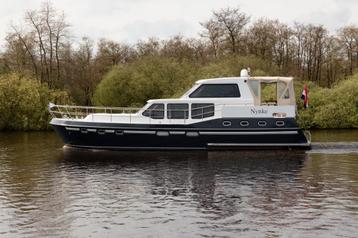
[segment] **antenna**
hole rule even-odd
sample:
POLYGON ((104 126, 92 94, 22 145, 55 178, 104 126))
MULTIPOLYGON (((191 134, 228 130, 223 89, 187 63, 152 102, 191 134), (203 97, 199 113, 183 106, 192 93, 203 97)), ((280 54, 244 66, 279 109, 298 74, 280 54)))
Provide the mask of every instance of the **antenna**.
POLYGON ((250 68, 246 69, 242 69, 240 72, 240 77, 249 77, 250 69, 250 68))

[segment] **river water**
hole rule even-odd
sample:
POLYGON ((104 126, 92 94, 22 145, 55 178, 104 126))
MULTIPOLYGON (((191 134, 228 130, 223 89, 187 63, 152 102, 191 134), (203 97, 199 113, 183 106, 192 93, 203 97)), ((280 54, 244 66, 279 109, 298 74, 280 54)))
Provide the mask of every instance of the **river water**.
POLYGON ((119 152, 84 151, 66 148, 62 148, 62 143, 53 132, 25 133, 0 133, 0 237, 266 237, 358 237, 358 130, 344 131, 319 131, 313 132, 314 147, 310 152, 284 151, 229 151, 207 152, 119 152))

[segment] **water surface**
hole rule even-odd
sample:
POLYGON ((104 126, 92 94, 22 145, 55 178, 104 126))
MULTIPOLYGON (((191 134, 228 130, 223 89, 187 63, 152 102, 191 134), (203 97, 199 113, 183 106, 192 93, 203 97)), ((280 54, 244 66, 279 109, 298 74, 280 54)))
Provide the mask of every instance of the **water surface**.
POLYGON ((311 152, 283 151, 229 151, 207 152, 119 152, 87 151, 62 148, 62 143, 53 132, 27 133, 0 133, 0 237, 358 237, 358 156, 357 150, 358 131, 313 131, 313 138, 316 144, 311 152))

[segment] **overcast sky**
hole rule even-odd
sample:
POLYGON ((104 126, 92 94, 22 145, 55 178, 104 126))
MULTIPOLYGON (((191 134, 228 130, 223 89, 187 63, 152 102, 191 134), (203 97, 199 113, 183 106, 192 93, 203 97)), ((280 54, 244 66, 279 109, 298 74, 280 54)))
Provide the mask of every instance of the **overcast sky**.
MULTIPOLYGON (((358 0, 301 0, 297 1, 285 0, 162 0, 52 0, 54 7, 65 12, 67 20, 71 25, 71 33, 78 39, 83 36, 88 36, 96 40, 102 37, 129 43, 133 43, 140 39, 145 39, 149 37, 155 37, 164 39, 177 34, 190 37, 197 37, 201 29, 199 22, 207 20, 211 15, 211 11, 227 7, 240 7, 241 10, 250 15, 253 20, 263 17, 278 19, 283 22, 291 24, 295 21, 306 23, 323 24, 331 31, 335 31, 339 27, 350 24, 358 24, 358 0)), ((4 43, 4 38, 11 22, 18 23, 22 21, 25 11, 31 9, 38 9, 41 5, 42 0, 0 0, 0 44, 4 43)))

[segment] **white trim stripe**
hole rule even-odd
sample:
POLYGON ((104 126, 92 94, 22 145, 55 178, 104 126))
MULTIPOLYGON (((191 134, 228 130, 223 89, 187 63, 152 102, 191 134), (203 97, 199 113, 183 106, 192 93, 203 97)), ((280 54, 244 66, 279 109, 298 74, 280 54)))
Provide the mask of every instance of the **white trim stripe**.
POLYGON ((80 131, 80 128, 70 127, 66 127, 66 130, 71 131, 80 131))
POLYGON ((123 133, 126 134, 156 134, 156 131, 152 130, 154 131, 150 131, 136 130, 124 130, 123 133))

